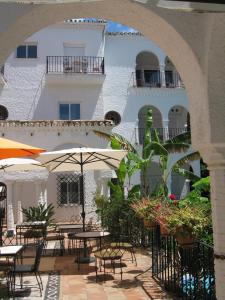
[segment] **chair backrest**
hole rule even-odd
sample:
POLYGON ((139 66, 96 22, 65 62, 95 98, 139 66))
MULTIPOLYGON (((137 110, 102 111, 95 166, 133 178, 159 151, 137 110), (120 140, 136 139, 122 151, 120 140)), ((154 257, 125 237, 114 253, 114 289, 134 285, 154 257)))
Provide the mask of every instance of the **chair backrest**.
POLYGON ((43 251, 44 245, 44 241, 42 240, 43 241, 39 241, 36 247, 36 254, 34 263, 33 268, 34 273, 36 271, 38 271, 40 263, 41 258, 43 251))

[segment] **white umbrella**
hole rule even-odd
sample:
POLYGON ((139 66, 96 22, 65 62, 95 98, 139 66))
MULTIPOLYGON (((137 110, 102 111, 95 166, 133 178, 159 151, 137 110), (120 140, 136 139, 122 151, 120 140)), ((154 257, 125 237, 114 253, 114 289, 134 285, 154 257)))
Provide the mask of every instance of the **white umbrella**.
MULTIPOLYGON (((122 150, 103 149, 93 148, 73 148, 71 149, 67 149, 56 151, 42 153, 35 158, 41 162, 43 166, 47 168, 51 172, 79 171, 83 176, 83 172, 89 170, 97 170, 118 169, 120 162, 126 155, 128 151, 122 150)), ((85 218, 84 199, 83 188, 81 188, 81 197, 82 211, 81 215, 83 220, 83 229, 85 232, 85 218)), ((82 175, 81 180, 82 187, 84 184, 82 175)))
POLYGON ((8 159, 4 159, 0 160, 0 172, 6 172, 21 171, 25 171, 44 170, 45 169, 41 164, 40 162, 33 159, 26 158, 6 158, 8 159))

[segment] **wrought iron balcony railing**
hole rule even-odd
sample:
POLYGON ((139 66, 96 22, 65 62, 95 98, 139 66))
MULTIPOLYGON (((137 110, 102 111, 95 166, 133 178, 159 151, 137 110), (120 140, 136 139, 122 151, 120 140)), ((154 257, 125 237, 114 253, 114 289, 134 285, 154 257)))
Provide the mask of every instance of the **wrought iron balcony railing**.
POLYGON ((162 88, 160 87, 169 88, 181 88, 185 87, 178 72, 177 71, 173 71, 165 70, 166 71, 162 72, 159 70, 145 70, 138 72, 138 77, 136 73, 137 72, 132 72, 130 83, 131 83, 133 87, 137 87, 162 88))
MULTIPOLYGON (((184 133, 188 131, 188 128, 186 127, 182 127, 184 128, 152 128, 152 133, 155 129, 158 134, 159 138, 161 141, 165 141, 175 137, 176 136, 180 134, 184 133)), ((145 134, 145 128, 135 128, 135 142, 138 144, 143 145, 144 138, 145 134)))
POLYGON ((104 57, 84 56, 47 56, 46 59, 46 73, 49 74, 71 74, 75 73, 84 74, 104 74, 104 57))

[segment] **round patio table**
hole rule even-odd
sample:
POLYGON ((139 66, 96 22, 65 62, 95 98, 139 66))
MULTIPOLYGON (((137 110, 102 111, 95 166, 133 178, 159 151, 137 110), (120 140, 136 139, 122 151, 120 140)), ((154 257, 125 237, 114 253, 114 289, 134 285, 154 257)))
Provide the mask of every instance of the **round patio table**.
POLYGON ((99 240, 100 250, 101 248, 101 244, 102 238, 103 238, 110 235, 110 233, 106 231, 85 231, 87 232, 82 232, 75 234, 75 237, 80 239, 84 240, 84 257, 80 258, 80 263, 89 263, 94 261, 96 259, 93 257, 91 257, 87 255, 87 250, 86 241, 89 239, 94 239, 99 240))

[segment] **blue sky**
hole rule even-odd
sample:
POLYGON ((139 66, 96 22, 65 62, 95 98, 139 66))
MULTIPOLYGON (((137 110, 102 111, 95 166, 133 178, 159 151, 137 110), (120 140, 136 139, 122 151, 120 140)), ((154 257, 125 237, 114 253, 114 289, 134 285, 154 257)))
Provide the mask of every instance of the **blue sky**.
MULTIPOLYGON (((110 20, 108 20, 107 23, 106 31, 115 32, 137 32, 136 30, 132 28, 122 24, 114 22, 110 20)), ((76 19, 79 20, 91 20, 89 21, 93 20, 97 20, 94 18, 87 18, 83 19, 76 19)))
POLYGON ((107 31, 114 32, 136 32, 136 30, 125 25, 111 21, 108 21, 107 24, 107 31))

